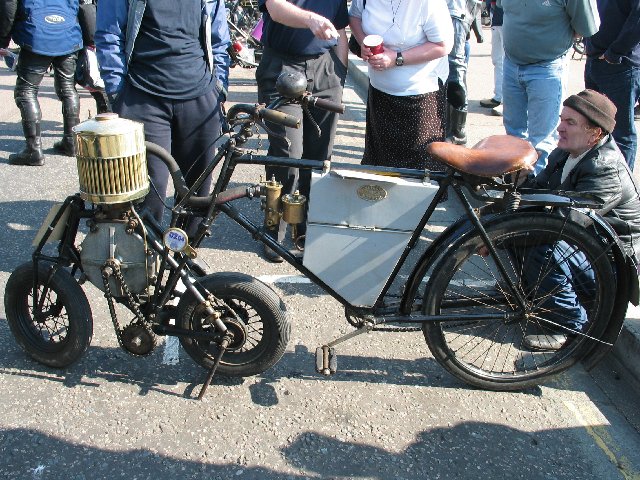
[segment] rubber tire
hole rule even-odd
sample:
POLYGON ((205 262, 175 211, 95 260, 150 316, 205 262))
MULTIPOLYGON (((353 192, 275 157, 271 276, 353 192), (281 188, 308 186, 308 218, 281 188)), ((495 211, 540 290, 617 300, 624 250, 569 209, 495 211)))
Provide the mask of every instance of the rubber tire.
MULTIPOLYGON (((225 272, 212 274, 199 279, 198 282, 218 298, 226 301, 233 300, 243 302, 256 312, 262 322, 262 335, 255 347, 246 352, 227 351, 223 356, 216 372, 224 375, 245 377, 262 373, 277 363, 283 355, 289 339, 291 329, 284 306, 278 295, 269 286, 246 274, 225 272)), ((199 303, 191 292, 187 291, 180 300, 177 311, 177 323, 180 328, 194 330, 194 314, 197 320, 199 303)), ((213 353, 203 343, 189 337, 180 337, 180 343, 194 361, 206 369, 210 369, 213 363, 213 353)))
MULTIPOLYGON (((449 342, 447 334, 442 330, 447 328, 445 322, 423 322, 423 331, 426 342, 435 359, 450 373, 468 384, 485 389, 502 391, 519 390, 537 385, 542 381, 571 367, 590 349, 592 340, 579 336, 561 350, 552 354, 547 353, 540 365, 534 364, 532 369, 517 374, 513 372, 490 372, 466 362, 449 342)), ((616 282, 612 265, 607 255, 601 255, 605 247, 584 228, 572 223, 564 223, 564 219, 544 213, 513 216, 486 229, 491 239, 533 232, 547 232, 554 236, 564 227, 562 238, 568 240, 586 254, 595 272, 599 300, 590 313, 588 334, 596 338, 604 332, 613 308, 616 282)), ((443 299, 453 277, 483 242, 477 233, 470 236, 465 236, 440 257, 432 270, 434 274, 428 281, 424 291, 423 314, 435 315, 440 313, 443 299)), ((487 339, 489 343, 507 338, 505 333, 499 336, 496 329, 494 338, 487 339)), ((527 331, 527 323, 518 322, 522 339, 527 331)), ((464 281, 462 286, 453 283, 453 290, 477 288, 464 286, 464 281)), ((471 327, 463 331, 457 337, 470 336, 471 327)), ((513 311, 507 299, 505 294, 505 303, 502 308, 513 311)), ((484 336, 477 344, 488 342, 484 336)), ((524 364, 525 354, 520 352, 524 364)), ((481 302, 474 308, 483 307, 481 302)), ((451 338, 450 343, 454 342, 457 338, 451 338)), ((493 351, 496 357, 501 353, 493 351)), ((532 359, 534 354, 527 353, 532 359)), ((519 350, 523 350, 520 342, 519 350)), ((514 362, 514 369, 518 368, 514 362)))
MULTIPOLYGON (((49 367, 64 368, 79 359, 91 343, 93 332, 93 322, 91 308, 84 292, 70 273, 62 268, 58 269, 50 280, 49 286, 66 311, 68 321, 66 337, 60 342, 53 344, 43 339, 42 335, 34 330, 30 304, 34 278, 33 263, 29 262, 17 267, 10 276, 6 286, 4 302, 8 324, 16 341, 25 352, 36 361, 49 367)), ((52 265, 40 262, 38 268, 39 286, 49 277, 52 265)))

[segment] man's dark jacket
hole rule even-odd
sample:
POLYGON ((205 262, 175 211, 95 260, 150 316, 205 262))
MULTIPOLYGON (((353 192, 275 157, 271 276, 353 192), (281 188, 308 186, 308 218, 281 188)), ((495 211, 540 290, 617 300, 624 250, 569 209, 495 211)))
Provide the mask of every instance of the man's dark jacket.
POLYGON ((541 173, 525 182, 522 187, 581 192, 587 192, 599 198, 605 206, 597 212, 603 216, 616 232, 629 252, 640 260, 640 193, 629 169, 612 136, 608 135, 601 147, 595 147, 582 158, 569 174, 565 181, 561 183, 562 171, 569 155, 566 151, 557 148, 549 155, 547 166, 541 173))

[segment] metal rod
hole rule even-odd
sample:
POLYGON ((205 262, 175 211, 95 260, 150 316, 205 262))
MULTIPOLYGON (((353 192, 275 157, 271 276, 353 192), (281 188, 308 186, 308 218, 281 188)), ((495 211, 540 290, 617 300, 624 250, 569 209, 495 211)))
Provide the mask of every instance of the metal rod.
POLYGON ((495 262, 498 269, 509 289, 514 296, 516 302, 523 311, 526 310, 526 302, 514 284, 511 278, 508 274, 493 244, 480 220, 473 210, 459 184, 454 183, 452 187, 461 200, 469 218, 478 231, 495 262))
POLYGON ((202 400, 204 396, 206 391, 212 380, 216 370, 226 349, 231 342, 231 338, 229 335, 225 335, 220 345, 220 349, 215 358, 212 366, 208 373, 204 383, 198 396, 198 400, 202 400))

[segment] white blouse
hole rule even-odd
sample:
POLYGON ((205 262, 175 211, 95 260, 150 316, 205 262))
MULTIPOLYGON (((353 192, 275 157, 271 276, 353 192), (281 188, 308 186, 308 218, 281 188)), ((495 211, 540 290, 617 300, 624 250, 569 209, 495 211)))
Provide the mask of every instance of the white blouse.
MULTIPOLYGON (((453 46, 453 27, 446 0, 366 0, 366 6, 363 12, 363 0, 352 0, 349 14, 354 17, 361 18, 363 31, 366 35, 377 34, 383 37, 385 51, 404 51, 427 42, 445 42, 447 54, 453 46)), ((439 90, 438 79, 445 83, 449 72, 447 55, 421 64, 404 65, 399 67, 394 65, 386 70, 375 70, 369 66, 369 77, 372 87, 391 95, 404 96, 428 93, 439 90)))

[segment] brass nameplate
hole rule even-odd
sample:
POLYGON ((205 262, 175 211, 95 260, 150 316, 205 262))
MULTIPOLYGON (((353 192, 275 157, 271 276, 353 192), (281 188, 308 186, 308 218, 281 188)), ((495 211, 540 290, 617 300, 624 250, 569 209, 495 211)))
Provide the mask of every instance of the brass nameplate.
POLYGON ((388 194, 385 189, 378 185, 364 185, 358 188, 357 193, 358 197, 364 200, 373 202, 382 200, 386 198, 388 194))

